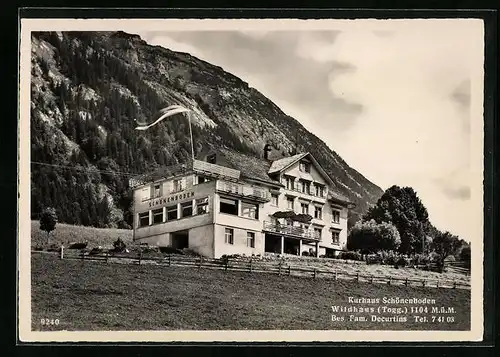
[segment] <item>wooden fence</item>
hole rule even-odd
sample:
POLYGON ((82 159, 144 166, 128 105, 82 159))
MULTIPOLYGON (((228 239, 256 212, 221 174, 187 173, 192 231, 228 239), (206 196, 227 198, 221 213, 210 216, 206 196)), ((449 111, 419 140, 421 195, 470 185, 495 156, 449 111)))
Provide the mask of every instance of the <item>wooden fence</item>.
POLYGON ((61 248, 60 253, 61 259, 78 259, 82 261, 96 261, 131 264, 153 264, 163 266, 178 266, 191 267, 229 271, 236 271, 254 273, 267 273, 290 276, 302 276, 314 278, 325 278, 367 282, 372 283, 382 283, 392 285, 416 286, 429 287, 470 289, 470 284, 460 281, 426 279, 362 274, 358 273, 348 273, 334 269, 330 270, 320 269, 290 264, 293 262, 273 261, 264 261, 252 259, 215 259, 172 254, 157 256, 151 256, 140 252, 136 254, 124 253, 106 253, 91 254, 85 251, 77 251, 61 248))

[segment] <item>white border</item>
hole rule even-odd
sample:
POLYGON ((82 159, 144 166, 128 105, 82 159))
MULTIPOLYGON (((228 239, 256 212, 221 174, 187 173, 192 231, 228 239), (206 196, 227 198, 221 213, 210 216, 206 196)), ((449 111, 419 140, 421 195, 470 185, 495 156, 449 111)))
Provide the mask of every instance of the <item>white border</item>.
POLYGON ((282 330, 250 331, 115 331, 76 332, 58 331, 35 332, 31 330, 31 284, 30 241, 31 231, 30 218, 30 129, 31 31, 62 31, 75 30, 112 31, 121 30, 126 32, 165 30, 179 31, 188 30, 209 30, 218 31, 231 29, 246 30, 296 30, 353 29, 366 30, 367 26, 372 30, 391 30, 395 25, 402 26, 410 22, 435 23, 435 21, 461 21, 477 33, 477 60, 471 80, 472 95, 471 110, 471 175, 473 179, 471 190, 471 204, 475 212, 470 221, 477 226, 477 235, 483 236, 483 87, 484 39, 484 27, 482 19, 451 19, 337 20, 262 19, 256 20, 166 19, 21 19, 20 61, 19 176, 19 224, 18 228, 19 300, 19 339, 24 342, 77 342, 81 341, 98 342, 208 342, 216 341, 261 342, 279 341, 318 342, 427 341, 481 341, 483 336, 483 246, 472 246, 471 297, 471 331, 375 331, 371 330, 353 331, 334 330, 286 331, 282 330))

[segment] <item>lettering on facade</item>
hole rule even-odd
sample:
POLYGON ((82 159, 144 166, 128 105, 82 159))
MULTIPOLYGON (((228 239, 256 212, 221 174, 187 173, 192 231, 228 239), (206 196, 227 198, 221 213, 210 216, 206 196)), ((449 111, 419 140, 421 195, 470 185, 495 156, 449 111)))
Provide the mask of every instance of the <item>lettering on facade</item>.
POLYGON ((186 199, 194 196, 194 192, 188 192, 186 193, 178 194, 158 199, 149 202, 149 208, 159 205, 177 201, 180 200, 186 199))

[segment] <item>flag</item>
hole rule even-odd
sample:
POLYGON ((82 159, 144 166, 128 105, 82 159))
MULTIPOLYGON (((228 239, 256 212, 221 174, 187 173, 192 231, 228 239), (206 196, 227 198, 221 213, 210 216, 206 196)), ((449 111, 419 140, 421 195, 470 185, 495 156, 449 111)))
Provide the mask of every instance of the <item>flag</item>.
POLYGON ((155 125, 166 118, 176 114, 190 111, 190 110, 179 105, 171 105, 171 106, 164 108, 159 111, 159 117, 154 121, 150 124, 147 125, 137 122, 142 125, 136 127, 135 129, 138 130, 145 130, 155 125))

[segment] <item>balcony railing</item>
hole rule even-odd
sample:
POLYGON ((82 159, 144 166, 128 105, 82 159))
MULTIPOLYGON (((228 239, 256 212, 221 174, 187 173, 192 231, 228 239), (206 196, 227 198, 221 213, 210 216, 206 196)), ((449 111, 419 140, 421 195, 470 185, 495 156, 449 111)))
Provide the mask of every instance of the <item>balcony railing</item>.
POLYGON ((312 230, 301 227, 295 226, 290 226, 277 223, 269 222, 265 221, 263 229, 265 231, 272 232, 277 234, 284 235, 313 240, 319 241, 321 238, 318 233, 312 230))
POLYGON ((309 190, 302 191, 299 187, 295 186, 292 188, 287 188, 285 187, 286 190, 300 193, 311 196, 320 198, 325 199, 327 198, 327 195, 326 190, 324 190, 322 195, 316 195, 316 193, 314 189, 312 188, 309 190))
POLYGON ((240 178, 240 171, 226 167, 198 160, 193 160, 193 169, 195 172, 202 173, 209 176, 218 177, 223 177, 232 179, 236 179, 236 180, 240 178))
POLYGON ((217 191, 236 196, 245 198, 252 199, 262 202, 267 202, 271 200, 271 196, 269 191, 258 187, 238 183, 230 182, 222 180, 217 180, 216 185, 216 189, 217 191))

